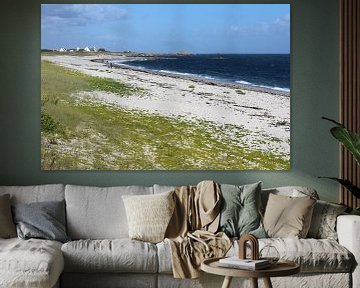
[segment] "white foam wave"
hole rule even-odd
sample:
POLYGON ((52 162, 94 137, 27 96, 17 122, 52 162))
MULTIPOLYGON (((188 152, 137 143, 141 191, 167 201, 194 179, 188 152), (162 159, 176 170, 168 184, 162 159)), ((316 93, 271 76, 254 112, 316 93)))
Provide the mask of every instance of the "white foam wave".
POLYGON ((196 74, 183 72, 180 72, 168 70, 156 70, 154 71, 159 71, 159 72, 172 74, 185 76, 190 77, 201 78, 212 79, 216 79, 212 77, 207 75, 196 74))
POLYGON ((256 87, 268 89, 280 91, 286 92, 290 92, 290 89, 288 88, 284 88, 275 86, 275 87, 264 85, 260 85, 254 84, 246 81, 242 81, 242 80, 240 81, 236 81, 237 83, 251 86, 256 87))
POLYGON ((245 81, 240 80, 242 81, 236 81, 237 83, 242 84, 251 85, 255 85, 249 82, 245 81))

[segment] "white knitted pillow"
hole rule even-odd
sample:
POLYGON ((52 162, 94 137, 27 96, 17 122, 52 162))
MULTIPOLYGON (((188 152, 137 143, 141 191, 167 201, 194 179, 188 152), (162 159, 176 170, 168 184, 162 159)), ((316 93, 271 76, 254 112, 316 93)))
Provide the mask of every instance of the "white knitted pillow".
POLYGON ((172 216, 174 210, 175 204, 173 196, 174 191, 151 195, 126 195, 122 196, 126 212, 129 229, 129 238, 153 243, 157 243, 163 240, 169 222, 172 216))

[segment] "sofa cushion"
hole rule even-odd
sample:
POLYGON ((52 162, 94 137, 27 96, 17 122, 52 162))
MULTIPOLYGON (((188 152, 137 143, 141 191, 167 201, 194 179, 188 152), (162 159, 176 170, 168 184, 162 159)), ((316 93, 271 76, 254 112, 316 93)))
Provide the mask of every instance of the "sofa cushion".
POLYGON ((125 239, 106 239, 102 240, 81 240, 68 242, 63 245, 61 249, 63 253, 65 262, 65 272, 120 272, 143 273, 156 273, 158 267, 157 262, 157 256, 156 245, 149 243, 135 240, 125 239))
POLYGON ((177 186, 172 186, 164 185, 154 184, 153 186, 154 192, 154 194, 163 193, 175 190, 177 186))
POLYGON ((175 205, 175 201, 173 197, 173 191, 162 193, 154 195, 124 195, 123 199, 127 217, 129 228, 129 238, 154 243, 163 241, 166 230, 174 211, 175 205))
POLYGON ((26 239, 35 238, 51 240, 55 240, 61 242, 65 242, 70 240, 66 234, 65 221, 65 200, 61 201, 53 201, 37 202, 26 204, 21 203, 13 205, 14 220, 16 224, 17 231, 19 238, 26 239))
POLYGON ((132 195, 153 194, 153 187, 131 186, 105 187, 104 188, 88 186, 67 185, 65 189, 67 224, 67 233, 71 239, 105 239, 128 238, 128 227, 125 209, 122 199, 122 195, 132 195))
POLYGON ((144 274, 136 273, 93 273, 63 273, 61 276, 61 287, 72 288, 158 288, 157 282, 158 275, 156 274, 142 273, 144 274))
POLYGON ((285 238, 292 237, 298 237, 305 238, 309 229, 313 210, 316 200, 308 196, 306 197, 292 197, 270 194, 269 199, 267 204, 263 221, 264 227, 269 237, 281 237, 285 238))
POLYGON ((12 216, 11 209, 10 198, 8 194, 5 194, 0 196, 0 238, 9 238, 16 237, 16 231, 12 216))
POLYGON ((259 238, 265 238, 266 234, 262 224, 260 212, 260 204, 261 182, 240 186, 224 184, 221 185, 222 199, 222 203, 219 231, 225 232, 230 237, 239 237, 244 234, 250 233, 259 238))
POLYGON ((0 195, 6 194, 10 194, 11 204, 22 203, 28 203, 44 201, 60 201, 64 200, 65 185, 61 184, 48 184, 44 185, 24 186, 0 186, 0 195))
POLYGON ((265 212, 266 205, 270 194, 293 197, 303 197, 310 196, 310 197, 315 199, 319 199, 319 197, 315 189, 309 187, 299 186, 282 186, 284 187, 279 187, 273 188, 263 189, 261 195, 261 199, 262 211, 265 212))
POLYGON ((24 240, 16 238, 10 239, 0 239, 0 287, 25 287, 30 288, 35 287, 39 288, 44 287, 53 287, 57 281, 63 269, 64 265, 63 256, 61 252, 61 243, 54 241, 36 239, 24 240))
MULTIPOLYGON (((326 239, 309 239, 287 238, 265 238, 263 239, 259 239, 259 248, 260 250, 266 245, 275 247, 279 254, 281 259, 285 259, 294 261, 300 265, 302 273, 346 273, 350 272, 354 264, 353 255, 344 247, 334 240, 326 239)), ((164 241, 157 244, 159 267, 159 273, 164 274, 172 274, 171 255, 171 249, 168 241, 164 241)), ((226 256, 233 256, 238 255, 239 247, 237 241, 234 241, 232 246, 226 256)), ((248 249, 247 253, 250 258, 250 249, 248 249)))
POLYGON ((320 239, 324 239, 329 238, 327 239, 337 240, 336 223, 337 217, 345 212, 347 208, 345 205, 341 205, 318 200, 315 204, 310 227, 307 237, 312 238, 320 239))
MULTIPOLYGON (((280 259, 292 260, 300 265, 302 273, 331 273, 350 272, 354 264, 354 259, 352 254, 343 246, 334 240, 326 239, 314 239, 310 238, 306 239, 296 238, 268 238, 264 239, 259 239, 259 251, 265 246, 274 246, 279 253, 280 259)), ((236 241, 233 246, 229 251, 227 255, 232 256, 236 255, 238 248, 238 244, 236 241)))

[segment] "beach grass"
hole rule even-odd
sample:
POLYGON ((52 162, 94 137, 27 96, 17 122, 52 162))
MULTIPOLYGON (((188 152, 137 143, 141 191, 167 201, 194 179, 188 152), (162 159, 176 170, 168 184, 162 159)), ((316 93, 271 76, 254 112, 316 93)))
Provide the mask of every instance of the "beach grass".
MULTIPOLYGON (((163 169, 184 170, 278 170, 289 169, 288 155, 263 151, 249 147, 245 141, 250 132, 244 129, 228 126, 220 127, 210 122, 198 120, 189 121, 181 117, 168 117, 106 105, 89 100, 82 100, 73 95, 82 91, 91 91, 98 90, 116 94, 120 97, 126 97, 135 93, 147 92, 114 80, 90 76, 54 64, 46 61, 42 61, 41 79, 42 115, 41 147, 42 169, 53 170, 143 170, 163 169), (235 140, 229 136, 229 132, 237 134, 235 140)), ((264 138, 264 141, 276 141, 276 139, 264 138)))

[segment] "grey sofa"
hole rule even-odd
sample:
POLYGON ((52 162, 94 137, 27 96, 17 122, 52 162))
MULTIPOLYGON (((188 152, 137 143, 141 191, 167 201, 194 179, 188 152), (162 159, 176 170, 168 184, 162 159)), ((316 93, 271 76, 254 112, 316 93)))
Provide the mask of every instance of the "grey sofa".
MULTIPOLYGON (((67 234, 73 240, 64 244, 54 241, 36 239, 22 240, 16 238, 8 239, 0 239, 0 288, 21 287, 87 287, 127 287, 220 287, 224 278, 213 275, 205 275, 198 279, 173 279, 172 274, 170 246, 165 242, 154 244, 128 239, 128 228, 125 211, 121 196, 131 194, 137 195, 158 193, 167 191, 173 187, 155 185, 151 187, 135 186, 99 187, 53 184, 55 185, 23 186, 0 186, 0 194, 10 194, 12 203, 26 203, 44 201, 65 200, 66 206, 67 234)), ((272 279, 274 287, 360 287, 360 271, 357 264, 360 259, 360 217, 342 214, 337 220, 338 241, 326 239, 260 239, 260 246, 270 244, 276 247, 282 257, 296 261, 301 264, 301 273, 294 276, 276 278, 272 279)), ((292 195, 292 187, 271 189, 279 194, 292 195)), ((250 282, 244 279, 234 279, 233 287, 241 284, 247 286, 250 282)), ((236 255, 238 247, 235 241, 233 246, 227 255, 236 255)), ((266 196, 271 190, 263 190, 263 200, 266 204, 266 196)))

